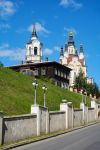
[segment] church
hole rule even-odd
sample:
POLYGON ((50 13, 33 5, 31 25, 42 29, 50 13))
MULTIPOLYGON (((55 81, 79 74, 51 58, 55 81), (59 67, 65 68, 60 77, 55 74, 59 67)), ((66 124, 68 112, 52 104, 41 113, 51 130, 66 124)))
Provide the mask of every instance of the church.
POLYGON ((39 41, 36 30, 35 25, 33 25, 33 29, 32 33, 31 38, 26 44, 26 55, 25 59, 22 64, 14 66, 10 66, 10 68, 14 70, 22 73, 25 74, 37 77, 44 76, 45 76, 51 79, 54 84, 63 88, 67 88, 74 87, 74 82, 76 77, 79 73, 81 69, 85 78, 86 76, 88 84, 89 83, 91 83, 94 81, 92 79, 87 77, 87 67, 85 61, 84 53, 84 49, 82 44, 80 44, 80 46, 79 55, 73 38, 73 33, 71 32, 70 31, 68 43, 65 43, 64 49, 63 46, 60 51, 60 63, 59 63, 55 61, 48 61, 48 59, 44 61, 42 60, 43 52, 43 44, 39 41))
POLYGON ((71 31, 70 33, 68 42, 65 44, 64 50, 63 48, 61 48, 60 55, 60 64, 61 64, 72 69, 71 73, 70 74, 70 83, 69 83, 72 88, 74 85, 74 81, 76 77, 79 73, 81 69, 85 78, 86 76, 87 78, 87 67, 85 61, 84 53, 84 49, 82 44, 80 44, 80 46, 79 55, 77 49, 75 45, 75 43, 73 38, 73 34, 71 31))
POLYGON ((87 80, 87 83, 91 84, 92 82, 93 84, 93 78, 89 78, 87 74, 87 68, 85 60, 84 51, 83 45, 81 43, 80 45, 79 54, 75 45, 75 44, 73 36, 73 34, 74 33, 70 32, 68 41, 69 42, 65 43, 64 49, 63 46, 60 51, 60 64, 61 64, 72 69, 70 73, 70 78, 69 87, 73 87, 74 86, 74 82, 77 75, 78 77, 78 75, 81 70, 84 76, 87 80))

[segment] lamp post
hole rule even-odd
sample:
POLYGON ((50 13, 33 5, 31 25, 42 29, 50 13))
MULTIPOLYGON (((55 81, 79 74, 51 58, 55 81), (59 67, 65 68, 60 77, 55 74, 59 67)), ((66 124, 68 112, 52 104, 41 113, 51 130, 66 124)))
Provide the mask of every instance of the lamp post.
POLYGON ((36 78, 32 84, 33 85, 35 90, 34 91, 34 105, 36 105, 36 87, 38 86, 36 78))
POLYGON ((46 94, 47 88, 45 84, 44 85, 42 88, 44 91, 44 107, 46 107, 46 94))
POLYGON ((73 110, 74 111, 72 102, 68 102, 67 104, 72 106, 72 129, 74 126, 74 115, 73 112, 74 114, 73 110))

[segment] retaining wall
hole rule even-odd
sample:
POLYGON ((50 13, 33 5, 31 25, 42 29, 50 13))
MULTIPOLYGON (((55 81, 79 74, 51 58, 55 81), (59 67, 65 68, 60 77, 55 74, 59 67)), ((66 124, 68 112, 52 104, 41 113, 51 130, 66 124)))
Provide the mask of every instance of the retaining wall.
POLYGON ((73 126, 76 127, 81 126, 83 123, 83 113, 82 109, 74 109, 73 115, 74 114, 73 118, 74 122, 73 120, 73 126))
POLYGON ((4 117, 3 122, 3 137, 2 142, 4 143, 8 143, 17 141, 21 139, 23 139, 36 135, 37 125, 37 119, 36 115, 21 115, 23 116, 8 117, 4 117))
MULTIPOLYGON (((68 103, 64 103, 60 104, 60 111, 58 111, 48 112, 48 108, 37 105, 32 105, 31 110, 31 114, 25 115, 16 116, 4 117, 1 111, 0 114, 0 144, 4 144, 14 142, 27 138, 37 135, 45 134, 50 132, 54 132, 67 129, 70 128, 81 126, 81 125, 93 122, 99 119, 100 121, 100 106, 98 107, 93 107, 96 105, 92 105, 92 108, 88 108, 87 106, 83 104, 81 105, 83 109, 73 109, 72 103, 70 102, 69 101, 70 106, 69 107, 68 103)), ((94 103, 93 103, 91 104, 96 104, 94 103)))
POLYGON ((50 112, 49 115, 49 131, 52 132, 59 131, 60 130, 64 130, 66 128, 65 119, 65 112, 58 111, 56 112, 50 112))
POLYGON ((94 121, 95 121, 95 109, 93 108, 88 108, 88 123, 90 123, 94 121))

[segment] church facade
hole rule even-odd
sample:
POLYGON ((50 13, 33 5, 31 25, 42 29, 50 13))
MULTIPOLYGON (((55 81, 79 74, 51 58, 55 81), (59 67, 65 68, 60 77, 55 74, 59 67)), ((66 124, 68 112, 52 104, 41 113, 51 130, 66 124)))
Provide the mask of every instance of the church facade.
POLYGON ((89 81, 91 83, 93 82, 92 79, 88 78, 87 76, 87 67, 85 62, 84 49, 82 44, 80 44, 80 46, 79 55, 77 49, 75 45, 75 43, 73 38, 73 34, 74 33, 70 32, 69 37, 69 39, 67 43, 66 43, 64 48, 61 48, 60 53, 60 64, 61 64, 72 69, 71 73, 70 74, 70 81, 69 86, 72 87, 74 86, 74 82, 77 75, 78 77, 78 75, 80 71, 80 69, 83 73, 84 77, 86 77, 87 78, 87 82, 89 81))

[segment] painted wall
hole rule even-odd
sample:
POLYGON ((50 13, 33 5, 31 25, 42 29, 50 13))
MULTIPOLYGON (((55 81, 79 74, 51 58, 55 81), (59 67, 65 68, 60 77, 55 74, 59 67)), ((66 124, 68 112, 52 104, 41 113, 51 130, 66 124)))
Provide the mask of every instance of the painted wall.
POLYGON ((60 130, 64 130, 66 127, 65 121, 66 123, 65 116, 65 112, 58 111, 60 112, 50 112, 49 115, 49 131, 52 132, 59 131, 60 130))
POLYGON ((89 108, 84 105, 85 109, 76 109, 70 106, 66 103, 62 103, 60 106, 60 111, 58 111, 48 112, 48 108, 37 105, 36 106, 32 105, 31 112, 31 114, 25 115, 16 116, 4 117, 2 113, 0 113, 0 144, 4 144, 14 142, 37 135, 45 134, 50 132, 54 132, 64 130, 70 128, 81 126, 81 125, 93 122, 99 119, 100 119, 100 107, 93 108, 89 108), (98 110, 98 114, 97 112, 98 110))
POLYGON ((95 109, 93 108, 88 108, 88 123, 90 123, 94 121, 95 121, 95 109))
POLYGON ((74 121, 73 126, 76 127, 81 126, 83 123, 83 113, 82 109, 74 109, 74 114, 73 121, 74 119, 73 123, 74 121))
POLYGON ((23 139, 36 135, 37 122, 36 122, 37 120, 36 115, 25 115, 21 116, 9 117, 4 117, 3 124, 3 143, 8 143, 17 141, 21 139, 23 139))

